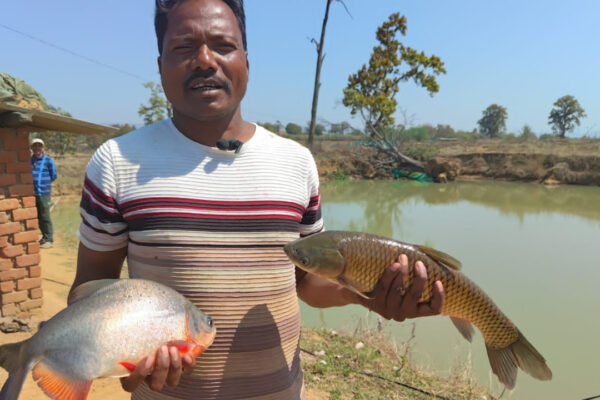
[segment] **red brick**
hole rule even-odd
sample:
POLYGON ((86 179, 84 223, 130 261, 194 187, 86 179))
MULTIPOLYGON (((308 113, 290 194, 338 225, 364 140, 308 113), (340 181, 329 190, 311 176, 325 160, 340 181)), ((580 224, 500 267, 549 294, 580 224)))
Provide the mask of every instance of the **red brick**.
POLYGON ((2 304, 17 303, 25 301, 28 299, 28 292, 26 291, 16 291, 11 293, 3 294, 1 296, 1 300, 2 304))
POLYGON ((36 277, 38 278, 28 278, 22 279, 17 281, 17 290, 19 291, 23 290, 27 290, 41 287, 42 281, 41 282, 41 277, 36 277))
POLYGON ((30 290, 29 293, 30 298, 33 299, 42 298, 43 292, 41 287, 37 288, 35 288, 30 290))
POLYGON ((0 248, 3 248, 7 246, 8 244, 8 237, 6 236, 1 236, 0 239, 0 248))
POLYGON ((19 150, 18 153, 18 160, 21 161, 30 161, 31 157, 31 153, 30 150, 26 149, 28 150, 19 150))
POLYGON ((39 227, 39 222, 37 218, 35 219, 30 219, 26 221, 26 229, 29 230, 37 230, 39 227))
POLYGON ((27 274, 25 269, 14 269, 15 268, 2 272, 0 272, 0 282, 17 280, 20 279, 24 278, 27 274))
POLYGON ((23 197, 22 199, 23 207, 27 208, 30 207, 36 207, 36 200, 35 196, 30 196, 28 197, 23 197))
POLYGON ((35 254, 40 252, 40 244, 37 242, 33 242, 35 243, 28 243, 27 246, 27 254, 35 254))
POLYGON ((36 278, 41 276, 41 266, 37 265, 38 266, 33 266, 29 267, 29 277, 32 278, 36 278))
POLYGON ((24 173, 28 172, 31 173, 31 164, 28 162, 11 162, 13 163, 8 163, 6 166, 6 173, 24 173))
POLYGON ((21 150, 28 149, 29 147, 28 137, 25 135, 20 135, 15 138, 8 138, 4 140, 4 149, 7 150, 21 150))
POLYGON ((19 201, 16 199, 3 199, 5 200, 0 200, 0 211, 12 210, 20 207, 19 201))
POLYGON ((29 266, 38 265, 40 262, 41 258, 39 253, 37 254, 33 254, 23 255, 16 257, 15 262, 17 267, 25 267, 29 266))
POLYGON ((4 174, 0 175, 0 187, 3 187, 12 185, 16 184, 16 175, 14 174, 4 174))
POLYGON ((11 258, 22 255, 23 253, 23 247, 22 245, 18 245, 14 246, 9 245, 9 246, 3 248, 0 252, 1 255, 6 258, 11 258))
POLYGON ((21 184, 33 184, 33 177, 31 173, 21 173, 19 176, 20 180, 19 178, 21 184))
POLYGON ((12 259, 0 258, 0 271, 7 271, 13 268, 13 261, 12 259))
POLYGON ((34 194, 34 190, 33 185, 27 184, 17 184, 19 185, 14 185, 9 187, 9 195, 12 197, 30 196, 34 194))
POLYGON ((23 243, 34 242, 38 240, 38 236, 39 236, 37 231, 25 231, 27 232, 23 232, 15 233, 13 236, 13 244, 19 244, 23 243))
POLYGON ((0 224, 5 224, 3 223, 9 222, 9 218, 7 213, 5 212, 0 212, 0 224))
POLYGON ((1 225, 0 226, 0 235, 7 235, 19 232, 21 231, 21 223, 17 222, 8 222, 10 223, 5 223, 1 225))
POLYGON ((2 306, 1 311, 3 317, 9 316, 13 316, 17 314, 19 312, 19 308, 14 304, 8 304, 2 306))
POLYGON ((15 161, 16 157, 16 153, 11 151, 0 151, 0 163, 7 163, 15 161))
POLYGON ((13 291, 14 289, 14 285, 13 281, 7 281, 5 282, 0 282, 0 292, 3 293, 8 293, 13 291))
POLYGON ((31 208, 19 208, 12 211, 13 221, 19 221, 37 218, 37 208, 33 207, 29 207, 31 208))
POLYGON ((43 304, 43 302, 41 298, 37 299, 29 300, 23 302, 19 304, 21 311, 28 311, 37 308, 41 308, 43 304))
POLYGON ((13 128, 0 128, 0 138, 4 139, 7 138, 12 138, 16 137, 16 130, 13 128))

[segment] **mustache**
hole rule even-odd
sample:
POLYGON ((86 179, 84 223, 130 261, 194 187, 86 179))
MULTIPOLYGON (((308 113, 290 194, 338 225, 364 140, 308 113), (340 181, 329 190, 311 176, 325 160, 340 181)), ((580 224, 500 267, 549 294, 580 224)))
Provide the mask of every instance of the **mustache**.
POLYGON ((224 90, 229 91, 229 83, 224 79, 218 76, 213 72, 200 71, 196 71, 186 79, 184 83, 185 87, 189 87, 194 80, 200 80, 205 81, 209 83, 215 84, 223 88, 224 90))

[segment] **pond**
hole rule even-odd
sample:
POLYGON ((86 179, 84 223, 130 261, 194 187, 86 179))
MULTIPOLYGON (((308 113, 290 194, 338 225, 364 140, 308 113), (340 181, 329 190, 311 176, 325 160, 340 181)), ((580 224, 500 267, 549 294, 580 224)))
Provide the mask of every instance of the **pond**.
MULTIPOLYGON (((364 231, 392 237, 409 243, 424 244, 446 252, 462 261, 463 271, 488 294, 546 359, 555 376, 548 382, 537 381, 519 370, 515 391, 505 393, 503 399, 582 399, 600 394, 598 358, 600 341, 600 188, 573 186, 548 187, 540 185, 494 182, 464 182, 440 185, 401 181, 351 181, 325 185, 322 189, 324 218, 327 229, 364 231)), ((471 345, 461 337, 448 318, 437 316, 402 322, 384 322, 384 328, 390 337, 401 343, 409 338, 414 324, 415 339, 411 341, 412 360, 425 367, 444 374, 457 367, 471 371, 473 377, 499 395, 503 388, 491 373, 483 341, 478 331, 471 345)), ((316 310, 302 303, 302 317, 305 324, 352 331, 365 322, 375 324, 377 319, 358 306, 316 310)))

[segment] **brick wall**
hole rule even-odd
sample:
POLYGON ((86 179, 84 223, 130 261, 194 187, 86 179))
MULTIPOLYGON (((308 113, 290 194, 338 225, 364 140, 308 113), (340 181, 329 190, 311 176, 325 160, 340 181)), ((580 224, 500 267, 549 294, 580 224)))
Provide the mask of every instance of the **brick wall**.
POLYGON ((0 308, 2 316, 13 316, 22 315, 42 306, 41 271, 38 238, 38 223, 32 181, 29 146, 29 130, 25 128, 0 128, 0 308))

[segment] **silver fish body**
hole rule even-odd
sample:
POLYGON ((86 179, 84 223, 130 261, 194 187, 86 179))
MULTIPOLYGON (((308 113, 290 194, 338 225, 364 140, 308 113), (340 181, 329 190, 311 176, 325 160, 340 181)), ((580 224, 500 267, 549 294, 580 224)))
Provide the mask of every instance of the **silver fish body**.
POLYGON ((33 377, 48 396, 54 399, 68 398, 67 393, 79 398, 86 398, 92 380, 98 378, 127 376, 137 363, 165 343, 177 346, 182 354, 189 352, 196 357, 212 343, 216 332, 211 319, 199 310, 181 294, 161 284, 152 281, 136 279, 113 280, 106 280, 89 282, 75 289, 77 300, 46 322, 34 336, 23 342, 0 346, 0 364, 9 371, 10 375, 0 394, 0 400, 17 399, 22 386, 22 381, 30 369, 33 369, 33 377))

